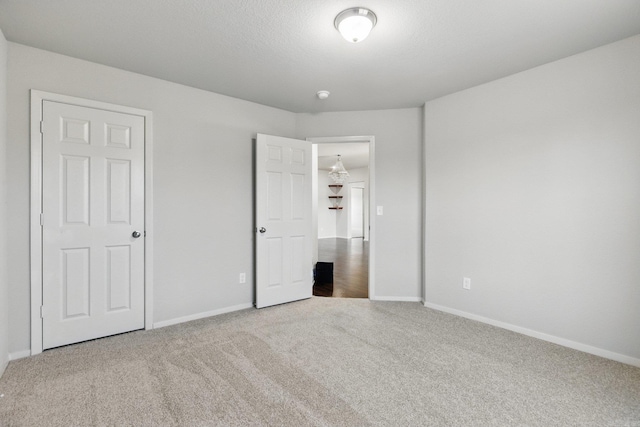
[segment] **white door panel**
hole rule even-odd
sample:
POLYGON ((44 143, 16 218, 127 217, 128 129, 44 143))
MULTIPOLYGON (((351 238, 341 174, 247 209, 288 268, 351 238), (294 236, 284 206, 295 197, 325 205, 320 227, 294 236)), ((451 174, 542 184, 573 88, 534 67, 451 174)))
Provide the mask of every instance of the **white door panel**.
POLYGON ((350 188, 350 199, 349 206, 351 218, 351 237, 356 238, 360 238, 364 237, 364 188, 351 185, 350 188))
POLYGON ((43 286, 43 349, 49 348, 142 328, 144 321, 144 117, 44 100, 43 105, 43 286), (141 232, 140 238, 133 238, 133 231, 141 232))
POLYGON ((311 143, 287 138, 258 134, 256 145, 256 223, 257 227, 256 244, 256 307, 260 308, 311 297, 312 291, 312 256, 311 143))

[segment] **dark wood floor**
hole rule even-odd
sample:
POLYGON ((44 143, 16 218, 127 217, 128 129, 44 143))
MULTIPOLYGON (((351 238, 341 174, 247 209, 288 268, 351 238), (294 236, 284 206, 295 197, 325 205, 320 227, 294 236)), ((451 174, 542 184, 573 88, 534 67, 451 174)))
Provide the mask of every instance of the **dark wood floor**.
POLYGON ((350 239, 330 238, 318 240, 318 262, 333 262, 333 284, 317 282, 314 286, 314 295, 350 298, 368 298, 368 273, 369 243, 360 238, 350 239))

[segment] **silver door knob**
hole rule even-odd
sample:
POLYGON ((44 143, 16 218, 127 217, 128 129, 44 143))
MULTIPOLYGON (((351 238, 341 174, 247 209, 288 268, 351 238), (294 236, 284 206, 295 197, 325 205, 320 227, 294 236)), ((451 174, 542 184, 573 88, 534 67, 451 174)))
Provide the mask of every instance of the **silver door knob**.
POLYGON ((141 234, 139 231, 134 231, 132 234, 132 237, 137 238, 138 238, 142 235, 141 234))
POLYGON ((266 231, 267 230, 263 227, 262 226, 259 230, 260 233, 265 233, 266 231))

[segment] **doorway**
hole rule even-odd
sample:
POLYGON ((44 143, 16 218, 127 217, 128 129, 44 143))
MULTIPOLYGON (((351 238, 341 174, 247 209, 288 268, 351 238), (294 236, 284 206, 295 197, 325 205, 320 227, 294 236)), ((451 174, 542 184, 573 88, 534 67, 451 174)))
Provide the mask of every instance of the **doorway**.
POLYGON ((313 294, 324 296, 366 298, 375 299, 375 280, 373 267, 375 258, 375 235, 374 218, 370 216, 370 212, 374 212, 375 200, 375 156, 373 136, 356 136, 352 137, 330 137, 306 138, 313 143, 313 151, 316 162, 314 169, 314 227, 316 240, 314 246, 314 265, 316 265, 316 284, 313 294), (336 161, 338 153, 350 176, 342 186, 337 186, 328 178, 328 170, 336 161), (329 276, 331 284, 326 283, 329 276))

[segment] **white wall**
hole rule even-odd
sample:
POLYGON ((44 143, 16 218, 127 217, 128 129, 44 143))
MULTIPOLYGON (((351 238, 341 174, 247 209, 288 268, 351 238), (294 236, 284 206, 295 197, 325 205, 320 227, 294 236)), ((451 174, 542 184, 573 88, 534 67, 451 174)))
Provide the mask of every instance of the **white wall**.
POLYGON ((7 255, 8 242, 7 241, 7 232, 8 224, 6 220, 7 197, 6 152, 7 139, 6 138, 6 110, 7 88, 7 62, 8 44, 1 30, 0 31, 0 376, 1 376, 8 362, 9 348, 8 309, 9 311, 8 294, 7 255))
POLYGON ((422 127, 423 113, 421 108, 369 111, 341 112, 297 115, 296 134, 298 138, 315 137, 375 135, 375 144, 376 204, 384 206, 384 216, 376 216, 375 294, 377 298, 391 297, 417 300, 421 298, 422 238, 421 233, 422 213, 422 127))
MULTIPOLYGON (((335 195, 328 186, 329 184, 333 184, 333 180, 330 179, 326 170, 318 170, 318 202, 317 206, 318 226, 318 238, 336 238, 336 220, 338 210, 332 210, 328 208, 333 205, 328 197, 330 195, 335 195)), ((341 191, 339 195, 343 195, 343 191, 341 191)))
POLYGON ((339 194, 343 196, 342 200, 341 205, 344 209, 336 211, 335 215, 336 223, 336 233, 335 237, 345 239, 349 237, 349 206, 350 196, 349 187, 346 181, 339 194))
POLYGON ((257 132, 292 137, 295 129, 295 115, 288 112, 28 47, 9 42, 8 93, 8 173, 11 178, 8 188, 11 251, 8 255, 10 311, 10 352, 29 350, 29 89, 36 89, 145 109, 153 111, 154 135, 155 267, 154 318, 155 323, 241 305, 250 305, 253 301, 253 226, 252 140, 257 132), (247 284, 238 284, 239 272, 247 272, 247 284))
POLYGON ((426 103, 424 110, 426 173, 426 275, 425 298, 428 304, 479 316, 628 357, 640 359, 640 36, 637 36, 426 103), (471 291, 462 290, 462 277, 471 277, 471 291))

